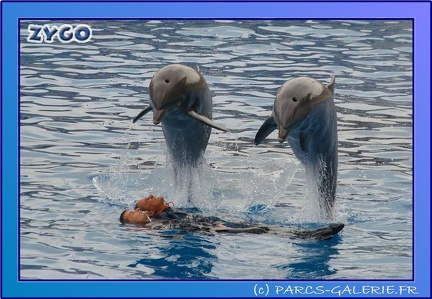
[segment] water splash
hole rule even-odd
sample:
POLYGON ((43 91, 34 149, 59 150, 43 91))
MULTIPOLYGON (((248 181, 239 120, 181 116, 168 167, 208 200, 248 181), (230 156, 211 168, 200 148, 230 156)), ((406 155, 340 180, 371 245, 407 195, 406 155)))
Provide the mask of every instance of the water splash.
POLYGON ((169 177, 169 184, 165 184, 164 186, 159 186, 162 194, 171 200, 178 207, 195 207, 205 211, 216 210, 221 200, 212 193, 217 187, 219 180, 214 170, 204 160, 193 167, 189 166, 176 166, 173 172, 174 166, 167 160, 167 165, 164 171, 165 177, 169 177))
POLYGON ((130 204, 141 197, 136 193, 137 189, 140 185, 143 178, 143 174, 132 172, 131 168, 138 164, 129 149, 131 144, 131 140, 130 133, 132 125, 128 130, 126 130, 123 136, 126 142, 126 149, 121 154, 116 163, 108 169, 92 179, 95 187, 99 193, 101 201, 110 204, 126 206, 130 204))
POLYGON ((238 216, 254 221, 270 223, 293 223, 316 222, 321 223, 326 221, 319 209, 317 189, 315 187, 314 178, 304 177, 303 166, 294 156, 276 157, 271 152, 258 155, 244 154, 237 139, 231 140, 226 144, 218 143, 210 149, 211 155, 216 160, 209 164, 205 159, 194 167, 188 166, 174 166, 168 158, 164 167, 157 166, 153 169, 140 169, 138 160, 134 158, 129 148, 130 143, 129 130, 124 135, 128 142, 125 150, 115 164, 106 171, 93 178, 93 182, 100 195, 100 200, 106 203, 124 206, 133 206, 137 200, 151 194, 164 196, 166 200, 174 203, 175 207, 195 207, 204 212, 238 216), (292 183, 298 176, 302 187, 296 186, 292 183))
POLYGON ((312 223, 321 223, 335 222, 343 216, 340 214, 340 210, 337 209, 338 201, 336 198, 333 208, 330 208, 332 216, 328 216, 326 203, 323 198, 322 190, 329 186, 319 186, 323 183, 317 178, 325 172, 324 161, 320 161, 317 169, 312 167, 309 169, 305 169, 304 174, 304 179, 302 180, 303 188, 302 205, 298 215, 295 216, 296 221, 300 221, 302 219, 312 223), (319 175, 316 174, 317 171, 319 175))
POLYGON ((93 184, 99 192, 101 202, 112 204, 127 205, 131 204, 131 199, 138 199, 136 193, 136 187, 140 185, 141 177, 139 174, 129 173, 130 165, 132 165, 136 162, 127 150, 122 157, 119 159, 115 165, 111 167, 106 171, 97 176, 93 177, 93 184))

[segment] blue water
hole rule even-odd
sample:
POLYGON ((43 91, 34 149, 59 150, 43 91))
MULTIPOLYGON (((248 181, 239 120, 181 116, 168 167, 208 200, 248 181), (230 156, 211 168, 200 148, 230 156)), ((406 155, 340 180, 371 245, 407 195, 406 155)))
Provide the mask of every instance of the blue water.
POLYGON ((27 42, 28 22, 21 22, 20 75, 20 278, 25 279, 313 279, 410 279, 412 275, 412 27, 411 21, 325 21, 207 21, 85 21, 93 30, 92 42, 84 44, 72 43, 32 44, 27 42), (136 200, 151 193, 163 195, 177 207, 198 206, 205 215, 215 215, 229 220, 263 222, 269 225, 307 227, 323 223, 312 200, 308 198, 308 187, 302 165, 297 161, 288 145, 278 144, 276 133, 271 134, 263 145, 253 146, 253 139, 262 122, 269 116, 277 90, 289 77, 311 76, 327 84, 333 72, 336 76, 336 102, 338 116, 339 168, 336 220, 347 224, 339 236, 331 241, 299 240, 266 235, 218 235, 186 234, 178 237, 175 231, 150 231, 142 228, 120 225, 118 218, 122 210, 133 206, 136 200), (231 129, 226 133, 213 130, 206 154, 206 166, 190 174, 195 184, 192 203, 187 201, 187 191, 180 185, 175 185, 165 158, 164 138, 160 126, 154 126, 149 115, 132 126, 132 120, 149 101, 148 86, 151 78, 158 69, 170 63, 198 64, 213 93, 214 120, 231 129))

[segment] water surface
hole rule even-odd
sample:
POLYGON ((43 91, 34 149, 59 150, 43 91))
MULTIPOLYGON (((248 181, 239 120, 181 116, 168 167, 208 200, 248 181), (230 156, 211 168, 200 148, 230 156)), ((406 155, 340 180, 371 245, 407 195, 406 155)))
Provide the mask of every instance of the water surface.
MULTIPOLYGON (((27 42, 29 22, 21 22, 20 69, 20 279, 365 279, 410 279, 412 275, 412 29, 411 21, 377 21, 284 20, 264 21, 144 20, 118 21, 85 20, 93 31, 92 41, 84 44, 72 43, 32 44, 27 42), (307 185, 303 168, 287 144, 280 145, 274 132, 259 146, 253 146, 254 135, 270 113, 277 90, 287 79, 297 76, 311 76, 326 84, 335 73, 339 145, 339 171, 336 220, 347 224, 340 236, 331 241, 295 240, 266 235, 214 235, 187 234, 179 238, 172 238, 173 231, 151 232, 141 228, 119 225, 118 218, 122 210, 133 206, 136 200, 151 193, 162 194, 177 207, 189 206, 185 190, 175 184, 166 164, 163 134, 160 126, 154 126, 149 115, 132 126, 132 120, 149 101, 148 85, 156 70, 170 63, 181 63, 199 67, 210 86, 213 96, 215 120, 231 129, 228 133, 213 130, 206 154, 206 166, 191 174, 196 185, 192 203, 206 214, 242 221, 264 222, 269 225, 306 227, 320 223, 315 203, 306 197, 307 185)), ((57 21, 49 24, 60 25, 65 22, 57 21)))

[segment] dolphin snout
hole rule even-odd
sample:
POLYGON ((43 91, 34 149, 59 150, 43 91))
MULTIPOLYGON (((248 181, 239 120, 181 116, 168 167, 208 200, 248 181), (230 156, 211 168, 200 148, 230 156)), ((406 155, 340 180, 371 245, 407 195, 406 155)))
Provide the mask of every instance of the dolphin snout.
POLYGON ((166 111, 167 110, 159 110, 155 109, 153 112, 153 122, 156 126, 157 125, 161 122, 164 115, 166 111))
POLYGON ((286 139, 289 133, 289 129, 287 129, 280 127, 279 130, 278 137, 278 141, 281 143, 283 143, 286 139))

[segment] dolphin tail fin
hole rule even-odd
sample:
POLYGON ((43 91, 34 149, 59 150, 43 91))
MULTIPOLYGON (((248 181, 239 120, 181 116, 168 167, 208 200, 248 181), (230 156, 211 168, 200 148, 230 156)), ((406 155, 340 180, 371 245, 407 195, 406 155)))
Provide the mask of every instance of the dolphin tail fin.
POLYGON ((143 111, 142 111, 134 118, 133 123, 135 123, 137 121, 143 116, 148 113, 148 112, 153 110, 151 106, 146 107, 143 111))
POLYGON ((258 131, 255 137, 254 143, 257 145, 264 141, 267 136, 274 131, 277 127, 277 125, 273 117, 274 116, 271 116, 264 122, 258 131))
POLYGON ((336 75, 332 74, 329 84, 328 83, 327 88, 331 91, 332 95, 334 95, 335 85, 335 76, 336 75))

